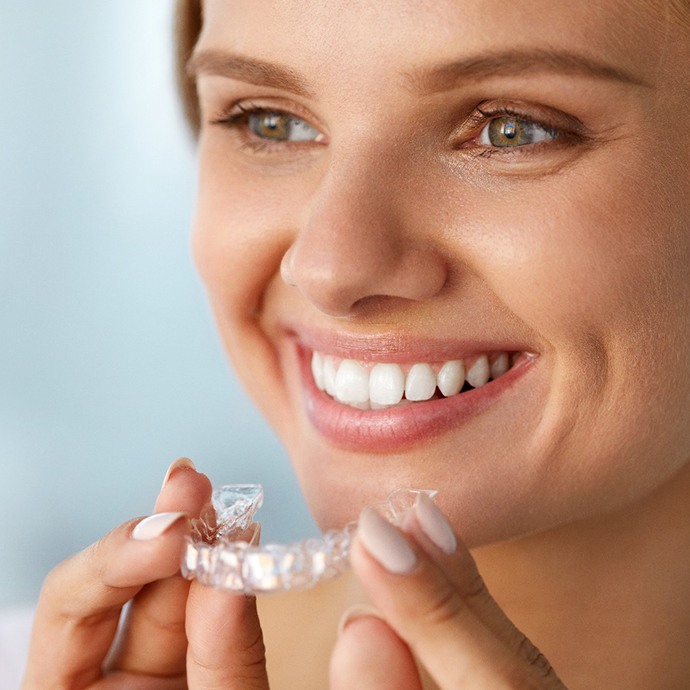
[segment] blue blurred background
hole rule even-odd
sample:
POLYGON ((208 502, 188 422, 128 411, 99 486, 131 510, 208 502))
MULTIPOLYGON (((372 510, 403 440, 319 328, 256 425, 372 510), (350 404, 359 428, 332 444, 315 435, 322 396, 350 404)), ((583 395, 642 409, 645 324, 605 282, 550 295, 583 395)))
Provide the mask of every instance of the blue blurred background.
POLYGON ((43 577, 52 566, 127 518, 149 513, 169 462, 186 454, 216 483, 259 481, 266 487, 266 504, 260 513, 267 538, 286 541, 315 533, 283 450, 248 402, 226 363, 189 252, 189 236, 195 188, 194 150, 176 100, 172 63, 173 0, 120 0, 113 2, 22 0, 0 0, 0 557, 0 609, 35 601, 43 577))

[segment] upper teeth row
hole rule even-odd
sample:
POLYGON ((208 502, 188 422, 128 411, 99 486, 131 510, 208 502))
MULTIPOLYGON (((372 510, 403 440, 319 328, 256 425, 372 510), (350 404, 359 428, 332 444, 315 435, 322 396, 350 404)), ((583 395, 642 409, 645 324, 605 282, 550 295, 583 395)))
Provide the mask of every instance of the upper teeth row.
POLYGON ((405 375, 402 367, 395 363, 377 363, 366 365, 355 360, 338 358, 313 351, 311 369, 316 386, 341 402, 363 408, 396 405, 404 398, 410 401, 422 401, 431 399, 438 388, 442 395, 448 397, 458 393, 466 381, 475 388, 481 386, 505 373, 511 367, 511 356, 506 351, 491 357, 485 354, 480 355, 465 364, 462 359, 447 361, 435 372, 431 365, 426 363, 413 363, 405 375))

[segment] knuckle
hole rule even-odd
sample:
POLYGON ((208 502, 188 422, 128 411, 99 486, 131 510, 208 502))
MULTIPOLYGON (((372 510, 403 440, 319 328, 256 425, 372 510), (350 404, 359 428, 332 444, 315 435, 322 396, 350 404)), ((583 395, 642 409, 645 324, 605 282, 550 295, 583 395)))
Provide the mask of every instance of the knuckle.
POLYGON ((41 591, 40 602, 53 613, 57 613, 60 617, 70 619, 69 613, 72 607, 74 600, 74 593, 71 584, 70 570, 76 556, 73 556, 56 566, 50 571, 44 580, 41 591), (70 591, 71 596, 65 596, 68 591, 70 591))
POLYGON ((421 608, 417 605, 407 613, 418 619, 422 617, 430 626, 442 626, 464 616, 469 615, 490 596, 483 580, 477 572, 459 591, 444 579, 437 579, 425 599, 425 604, 421 608))
MULTIPOLYGON (((252 639, 240 649, 240 655, 243 660, 245 668, 256 670, 263 672, 265 668, 265 646, 262 633, 260 629, 256 636, 252 639)), ((254 676, 253 672, 251 675, 254 676)))
POLYGON ((61 620, 66 626, 76 628, 87 628, 98 625, 119 615, 119 607, 114 607, 103 604, 103 591, 112 589, 104 580, 104 568, 99 561, 100 555, 94 544, 83 551, 73 555, 53 568, 45 578, 41 590, 40 601, 53 617, 61 620))
POLYGON ((59 616, 65 629, 82 630, 96 630, 104 624, 111 623, 114 627, 119 619, 120 609, 106 608, 88 613, 77 608, 70 607, 66 606, 59 611, 59 616))
POLYGON ((530 672, 526 677, 524 665, 517 666, 512 670, 510 687, 519 690, 535 690, 547 687, 562 687, 551 664, 541 651, 525 636, 521 635, 517 645, 517 652, 519 657, 528 667, 530 672))
POLYGON ((466 608, 466 604, 456 591, 447 586, 439 589, 433 593, 425 609, 417 613, 430 625, 435 627, 439 626, 443 626, 457 618, 463 613, 466 608))
MULTIPOLYGON (((159 606, 147 606, 142 610, 140 609, 136 611, 137 617, 140 617, 142 622, 151 633, 161 637, 165 636, 174 639, 184 635, 186 631, 185 624, 185 620, 182 616, 178 617, 174 617, 168 614, 167 607, 159 606)), ((131 608, 130 615, 134 612, 131 608)))
MULTIPOLYGON (((258 625, 253 629, 248 625, 243 628, 243 633, 239 638, 233 634, 233 654, 238 658, 242 660, 245 665, 252 665, 257 662, 263 663, 265 656, 265 648, 262 630, 258 625)), ((222 634, 222 629, 220 629, 218 634, 222 634)))
POLYGON ((230 688, 243 688, 248 690, 253 687, 263 687, 262 683, 266 677, 266 657, 263 636, 260 631, 257 635, 240 646, 234 648, 231 659, 221 655, 217 658, 209 658, 205 653, 203 657, 197 654, 195 649, 190 646, 189 653, 192 663, 203 672, 203 677, 217 683, 219 679, 230 688))
POLYGON ((479 572, 475 570, 475 571, 465 587, 462 593, 463 598, 468 602, 484 600, 489 594, 484 581, 479 572))
POLYGON ((518 645, 518 652, 521 658, 523 659, 532 667, 543 672, 547 671, 551 666, 546 658, 541 652, 526 636, 522 635, 518 645))

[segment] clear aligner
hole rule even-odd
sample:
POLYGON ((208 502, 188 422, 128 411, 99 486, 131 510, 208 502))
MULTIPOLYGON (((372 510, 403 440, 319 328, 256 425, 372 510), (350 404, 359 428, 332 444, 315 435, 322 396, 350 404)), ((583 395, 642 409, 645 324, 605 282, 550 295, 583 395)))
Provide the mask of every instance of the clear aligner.
MULTIPOLYGON (((212 503, 192 525, 192 533, 187 539, 181 569, 183 576, 220 589, 238 593, 253 594, 305 589, 341 574, 348 568, 350 547, 356 528, 356 522, 348 523, 343 530, 331 530, 319 537, 286 544, 270 543, 258 546, 259 524, 252 519, 263 503, 263 487, 257 484, 234 484, 220 487, 213 492, 212 503)), ((412 507, 418 493, 425 493, 433 497, 436 491, 400 489, 391 493, 385 502, 375 507, 393 523, 400 525, 406 512, 412 507)))

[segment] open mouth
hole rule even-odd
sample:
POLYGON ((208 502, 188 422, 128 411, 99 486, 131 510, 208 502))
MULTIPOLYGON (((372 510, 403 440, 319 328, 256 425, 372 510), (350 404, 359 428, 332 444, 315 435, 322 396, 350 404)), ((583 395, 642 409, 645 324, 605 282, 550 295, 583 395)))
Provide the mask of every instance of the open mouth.
POLYGON ((504 352, 478 353, 468 357, 436 363, 419 362, 406 364, 378 362, 366 362, 342 358, 313 351, 311 359, 311 371, 316 387, 338 402, 362 410, 374 410, 451 397, 479 388, 503 376, 524 358, 530 356, 520 352, 504 352))

